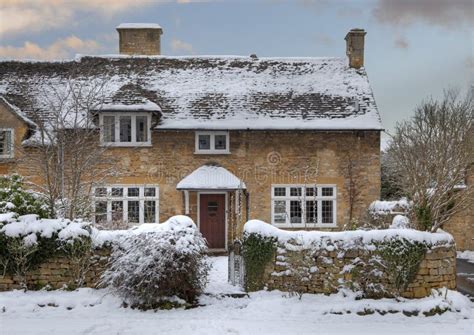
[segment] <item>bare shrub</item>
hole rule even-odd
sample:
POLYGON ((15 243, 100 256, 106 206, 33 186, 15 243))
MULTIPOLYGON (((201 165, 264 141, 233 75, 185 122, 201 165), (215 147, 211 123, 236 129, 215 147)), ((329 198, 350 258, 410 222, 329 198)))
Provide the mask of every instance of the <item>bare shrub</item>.
POLYGON ((422 103, 416 110, 413 118, 397 125, 396 129, 387 153, 390 157, 390 168, 394 179, 398 186, 413 203, 411 210, 411 219, 419 229, 435 231, 448 221, 451 217, 465 208, 472 202, 474 188, 466 184, 466 179, 474 161, 474 88, 464 97, 453 91, 446 92, 444 98, 439 101, 431 100, 422 103))

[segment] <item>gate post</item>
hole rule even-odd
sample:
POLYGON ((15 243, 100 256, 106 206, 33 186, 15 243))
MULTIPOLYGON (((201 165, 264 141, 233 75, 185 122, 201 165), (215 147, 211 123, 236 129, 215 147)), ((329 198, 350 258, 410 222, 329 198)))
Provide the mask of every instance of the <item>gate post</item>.
POLYGON ((228 280, 231 284, 235 286, 239 286, 244 287, 244 281, 245 273, 243 256, 241 255, 242 249, 242 244, 240 240, 235 240, 232 245, 229 252, 228 276, 228 280))

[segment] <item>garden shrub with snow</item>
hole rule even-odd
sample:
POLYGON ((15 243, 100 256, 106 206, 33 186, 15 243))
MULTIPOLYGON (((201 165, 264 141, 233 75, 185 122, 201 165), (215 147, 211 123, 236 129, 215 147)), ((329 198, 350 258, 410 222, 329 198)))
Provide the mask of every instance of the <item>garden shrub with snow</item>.
POLYGON ((189 303, 193 303, 198 295, 206 285, 209 268, 206 253, 207 249, 205 241, 192 220, 185 216, 175 216, 162 224, 123 235, 115 245, 110 261, 110 266, 102 276, 102 283, 110 287, 112 291, 122 298, 125 305, 142 309, 151 309, 167 307, 171 303, 178 302, 182 299, 189 303))
POLYGON ((44 218, 49 216, 49 208, 47 204, 47 200, 45 196, 39 193, 24 189, 24 182, 22 177, 16 174, 13 175, 8 175, 0 176, 0 223, 6 221, 6 216, 2 217, 2 214, 9 213, 13 213, 17 215, 35 214, 40 217, 44 218))
MULTIPOLYGON (((91 238, 92 228, 89 223, 78 220, 72 221, 65 219, 39 219, 37 214, 23 215, 16 218, 16 213, 6 213, 1 215, 5 223, 0 223, 0 259, 1 273, 14 275, 20 278, 22 286, 26 287, 26 274, 51 258, 62 256, 68 257, 77 263, 89 258, 92 242, 91 238)), ((75 283, 70 284, 74 286, 81 286, 83 274, 79 269, 71 269, 75 277, 75 283)))

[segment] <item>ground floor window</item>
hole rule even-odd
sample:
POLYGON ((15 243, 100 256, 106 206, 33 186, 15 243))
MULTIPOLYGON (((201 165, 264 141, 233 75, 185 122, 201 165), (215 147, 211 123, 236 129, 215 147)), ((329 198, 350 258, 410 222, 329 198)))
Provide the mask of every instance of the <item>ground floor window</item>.
POLYGON ((94 221, 98 224, 107 224, 115 226, 140 224, 143 223, 159 223, 159 187, 155 185, 110 185, 93 188, 94 221))
POLYGON ((272 224, 277 226, 288 227, 321 226, 332 226, 336 225, 336 186, 332 185, 272 185, 272 224))

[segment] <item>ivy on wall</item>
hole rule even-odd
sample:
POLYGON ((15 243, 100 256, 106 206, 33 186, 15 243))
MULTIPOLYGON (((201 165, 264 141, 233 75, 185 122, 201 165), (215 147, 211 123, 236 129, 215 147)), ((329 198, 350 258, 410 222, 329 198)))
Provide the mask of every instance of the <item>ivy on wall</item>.
POLYGON ((270 261, 272 261, 276 251, 276 238, 264 237, 258 234, 250 233, 252 234, 244 234, 243 245, 243 255, 245 267, 245 289, 248 291, 256 291, 264 288, 263 278, 264 279, 265 268, 270 261))
POLYGON ((351 284, 352 288, 361 290, 365 297, 378 298, 389 295, 400 295, 407 289, 409 284, 413 282, 429 246, 427 244, 402 238, 398 239, 394 238, 380 242, 374 242, 376 250, 366 257, 357 259, 354 263, 351 271, 354 280, 351 284), (382 280, 385 275, 387 280, 382 280), (384 283, 389 283, 387 287, 384 283))

